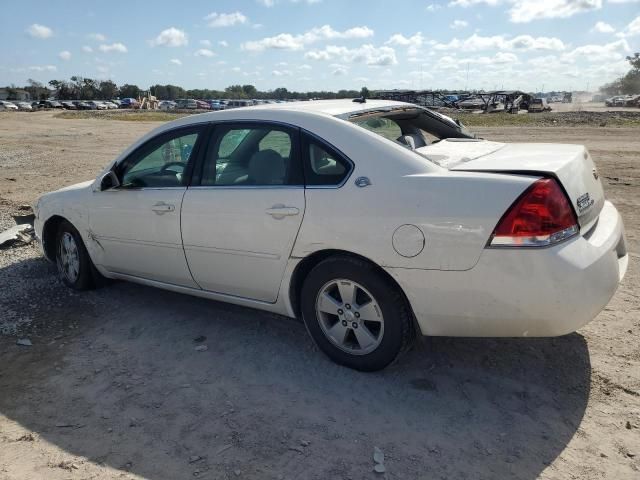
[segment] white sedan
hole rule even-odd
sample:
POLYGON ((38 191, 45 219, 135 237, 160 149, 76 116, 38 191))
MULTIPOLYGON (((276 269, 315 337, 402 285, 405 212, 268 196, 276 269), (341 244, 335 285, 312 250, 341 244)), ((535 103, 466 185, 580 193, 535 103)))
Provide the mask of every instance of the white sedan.
POLYGON ((625 273, 628 260, 621 216, 606 199, 591 156, 583 146, 552 144, 507 144, 477 139, 456 121, 418 106, 399 102, 338 100, 267 105, 190 116, 162 125, 129 147, 95 179, 42 196, 37 203, 35 228, 46 256, 56 263, 64 283, 78 290, 92 288, 101 277, 126 280, 301 318, 318 347, 336 362, 362 371, 387 367, 417 334, 443 336, 558 336, 574 331, 593 319, 611 299, 625 273))
POLYGON ((18 110, 18 105, 17 107, 14 103, 7 101, 1 101, 0 99, 0 111, 5 110, 9 111, 10 110, 18 110))

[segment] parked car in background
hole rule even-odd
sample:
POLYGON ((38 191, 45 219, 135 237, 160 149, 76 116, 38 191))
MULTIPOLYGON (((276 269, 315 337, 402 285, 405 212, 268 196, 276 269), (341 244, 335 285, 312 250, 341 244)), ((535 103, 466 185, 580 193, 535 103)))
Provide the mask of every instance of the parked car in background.
POLYGON ((621 107, 625 105, 625 96, 615 96, 605 100, 605 105, 611 107, 621 107))
POLYGON ((118 99, 111 99, 110 102, 114 104, 119 107, 120 107, 122 102, 118 99))
POLYGON ((530 101, 528 108, 528 112, 538 112, 551 111, 551 108, 547 102, 547 98, 535 98, 530 101))
POLYGON ((139 103, 136 99, 132 98, 123 98, 125 99, 121 99, 120 103, 119 108, 133 108, 137 107, 139 103))
POLYGON ((62 101, 61 103, 64 109, 72 110, 76 110, 77 108, 75 104, 71 101, 62 101))
POLYGON ((100 101, 93 100, 88 102, 87 103, 92 106, 92 109, 100 110, 104 110, 108 109, 107 105, 104 103, 100 101))
POLYGON ((58 101, 54 100, 46 100, 45 103, 45 108, 59 109, 63 109, 64 108, 62 104, 58 101))
POLYGON ((92 108, 93 107, 86 102, 79 100, 75 100, 71 102, 75 105, 78 110, 91 110, 92 108))
POLYGON ((625 98, 625 102, 624 106, 627 107, 640 107, 640 95, 630 95, 625 98))
POLYGON ((625 274, 629 262, 622 219, 614 205, 607 201, 592 157, 583 145, 521 143, 511 144, 478 139, 457 121, 419 106, 401 102, 332 100, 259 106, 185 117, 162 125, 130 146, 93 180, 41 196, 35 208, 35 230, 46 257, 55 262, 63 283, 79 291, 93 287, 96 274, 301 318, 318 347, 337 363, 365 371, 383 369, 419 335, 479 337, 539 337, 565 335, 590 322, 608 303, 625 274))
POLYGON ((7 101, 1 101, 0 99, 0 110, 4 110, 8 111, 13 110, 17 111, 18 110, 18 106, 11 102, 7 101))
POLYGON ((212 110, 217 111, 223 110, 225 109, 225 105, 224 105, 217 100, 211 100, 210 99, 209 104, 212 110))
POLYGON ((485 109, 485 103, 481 97, 470 97, 463 100, 457 102, 458 107, 462 109, 476 110, 485 109))
POLYGON ((114 109, 118 109, 119 107, 119 106, 111 101, 104 101, 103 103, 109 110, 114 109))
POLYGON ((164 100, 159 102, 158 107, 161 110, 171 110, 176 108, 176 103, 172 101, 168 100, 164 100))
POLYGON ((227 103, 226 108, 230 109, 233 108, 239 108, 244 107, 253 106, 253 101, 249 100, 229 100, 227 103))
POLYGON ((197 109, 201 109, 210 110, 211 108, 210 104, 208 102, 201 100, 195 100, 197 107, 197 109))
POLYGON ((30 103, 26 102, 17 102, 16 105, 17 106, 19 110, 26 111, 32 111, 33 109, 32 105, 30 103))
POLYGON ((179 109, 197 109, 198 107, 196 100, 192 99, 177 99, 176 102, 176 108, 179 109))

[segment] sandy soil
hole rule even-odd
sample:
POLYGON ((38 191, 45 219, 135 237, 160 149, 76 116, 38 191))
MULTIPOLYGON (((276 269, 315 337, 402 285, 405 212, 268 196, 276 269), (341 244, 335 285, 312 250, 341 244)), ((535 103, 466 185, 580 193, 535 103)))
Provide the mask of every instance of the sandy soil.
MULTIPOLYGON (((534 128, 503 127, 499 129, 475 128, 482 136, 496 140, 585 143, 597 162, 609 198, 615 202, 625 218, 631 261, 627 276, 606 310, 580 332, 556 339, 423 339, 396 364, 380 373, 362 374, 334 365, 314 348, 301 323, 273 315, 120 282, 80 295, 63 287, 33 244, 0 251, 0 326, 8 329, 0 338, 0 479, 181 479, 192 478, 307 479, 415 479, 640 479, 640 278, 637 266, 640 249, 639 129, 562 127, 534 128), (387 474, 374 474, 372 456, 375 445, 385 453, 387 474), (32 347, 16 346, 17 337, 31 339, 32 347)), ((0 115, 0 228, 12 224, 8 214, 20 203, 33 202, 40 193, 92 177, 126 145, 157 124, 119 121, 53 119, 50 113, 0 115)))

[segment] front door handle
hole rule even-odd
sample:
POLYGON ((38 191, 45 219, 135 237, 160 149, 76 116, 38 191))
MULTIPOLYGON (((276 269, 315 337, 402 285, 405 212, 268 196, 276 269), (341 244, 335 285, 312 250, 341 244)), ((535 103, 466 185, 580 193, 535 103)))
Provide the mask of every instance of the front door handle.
POLYGON ((294 216, 299 214, 300 210, 295 207, 289 207, 282 205, 274 205, 273 207, 266 210, 266 213, 277 219, 281 219, 287 216, 294 216))
POLYGON ((152 209, 155 213, 160 215, 168 212, 172 212, 175 210, 175 206, 170 204, 167 204, 163 202, 159 202, 154 205, 153 205, 152 209))

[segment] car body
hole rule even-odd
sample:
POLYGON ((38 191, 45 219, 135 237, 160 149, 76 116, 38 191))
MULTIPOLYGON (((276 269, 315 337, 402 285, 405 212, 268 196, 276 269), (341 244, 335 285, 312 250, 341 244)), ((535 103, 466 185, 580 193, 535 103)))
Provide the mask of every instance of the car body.
POLYGON ((611 107, 620 107, 624 106, 626 101, 626 97, 624 96, 615 96, 605 100, 605 105, 611 107))
POLYGON ((178 99, 175 101, 176 105, 176 109, 196 109, 198 108, 198 104, 196 100, 192 99, 178 99))
POLYGON ((17 106, 19 110, 28 111, 32 111, 33 109, 31 103, 27 102, 17 102, 16 105, 17 106))
POLYGON ((76 109, 81 110, 89 110, 93 109, 92 105, 84 101, 79 100, 75 100, 71 102, 76 106, 76 109))
POLYGON ((116 104, 111 101, 103 101, 102 103, 107 107, 105 108, 109 110, 114 109, 118 109, 119 107, 120 106, 116 104))
POLYGON ((95 100, 92 100, 87 102, 91 107, 91 109, 102 110, 106 110, 109 108, 108 107, 104 102, 95 100))
POLYGON ((164 100, 159 102, 158 107, 161 110, 171 110, 176 108, 176 103, 172 101, 168 100, 164 100))
POLYGON ((457 102, 458 108, 465 109, 470 109, 474 110, 485 109, 486 105, 484 101, 481 97, 477 96, 473 96, 466 98, 457 102))
POLYGON ((640 95, 630 95, 625 98, 625 101, 624 106, 627 107, 640 107, 640 95))
POLYGON ((132 98, 125 98, 120 100, 120 103, 119 108, 136 108, 139 104, 139 103, 136 99, 132 98))
POLYGON ((208 102, 201 100, 195 100, 197 107, 197 109, 201 109, 210 110, 211 108, 210 104, 208 102))
POLYGON ((219 101, 217 100, 210 100, 209 103, 212 110, 217 111, 223 110, 225 109, 225 105, 219 101))
POLYGON ((13 110, 17 111, 18 110, 18 106, 13 103, 9 101, 6 101, 0 100, 0 110, 3 110, 8 111, 13 110))
POLYGON ((548 103, 546 98, 532 98, 528 106, 528 112, 540 112, 551 111, 551 108, 548 103))
POLYGON ((230 109, 237 108, 253 106, 253 101, 251 100, 229 100, 226 105, 226 109, 230 109))
POLYGON ((77 106, 71 101, 63 101, 59 103, 61 103, 64 109, 72 110, 76 110, 77 108, 77 106))
POLYGON ((508 144, 477 139, 459 123, 443 115, 411 104, 379 100, 365 101, 334 100, 257 106, 185 117, 157 128, 126 149, 96 179, 44 195, 36 206, 35 230, 47 258, 57 262, 63 281, 74 288, 89 288, 92 264, 101 275, 302 318, 317 345, 336 362, 361 370, 376 370, 389 364, 415 334, 442 336, 556 336, 574 331, 594 318, 610 300, 626 270, 628 261, 622 220, 617 210, 606 198, 590 153, 581 145, 541 144, 508 144))

